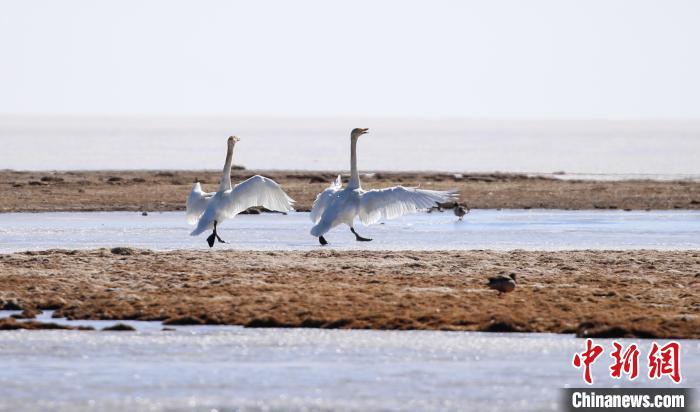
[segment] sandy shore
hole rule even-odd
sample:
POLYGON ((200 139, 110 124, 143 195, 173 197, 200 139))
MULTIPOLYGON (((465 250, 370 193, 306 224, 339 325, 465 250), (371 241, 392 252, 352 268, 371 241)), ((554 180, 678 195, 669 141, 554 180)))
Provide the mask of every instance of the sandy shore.
MULTIPOLYGON (((700 182, 614 181, 599 182, 589 181, 572 181, 507 174, 477 174, 417 173, 404 172, 400 173, 379 173, 363 177, 363 187, 376 188, 395 185, 414 186, 431 189, 457 189, 462 199, 472 208, 547 208, 570 209, 700 209, 700 182)), ((216 190, 220 171, 103 171, 81 172, 20 172, 0 170, 0 212, 51 211, 108 211, 115 210, 138 211, 160 211, 183 210, 185 199, 195 178, 202 181, 205 190, 216 190)), ((309 210, 316 195, 330 184, 337 174, 332 172, 259 171, 234 170, 233 181, 239 181, 257 173, 266 175, 278 181, 297 202, 297 210, 309 210)))
POLYGON ((700 338, 700 251, 632 251, 500 252, 492 251, 436 252, 346 252, 322 250, 308 252, 192 251, 159 252, 125 249, 87 251, 42 251, 0 255, 0 297, 6 307, 57 309, 57 314, 71 318, 164 320, 169 324, 196 323, 234 324, 255 327, 297 327, 517 331, 576 333, 581 335, 700 338), (501 297, 484 286, 488 276, 517 273, 518 285, 514 292, 501 297))

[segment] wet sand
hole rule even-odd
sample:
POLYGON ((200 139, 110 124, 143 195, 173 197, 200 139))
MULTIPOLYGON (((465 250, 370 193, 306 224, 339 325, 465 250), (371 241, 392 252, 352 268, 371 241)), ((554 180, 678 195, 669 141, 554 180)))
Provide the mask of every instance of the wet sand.
POLYGON ((384 252, 319 250, 310 252, 196 251, 159 252, 120 248, 85 251, 51 250, 0 255, 0 307, 56 309, 55 315, 76 319, 122 319, 161 320, 170 325, 203 323, 243 325, 251 327, 292 327, 506 331, 576 333, 581 336, 618 337, 700 338, 700 251, 583 251, 537 252, 515 251, 384 252), (485 286, 488 276, 517 273, 518 284, 514 292, 501 296, 485 286))
MULTIPOLYGON (((397 185, 418 186, 428 189, 458 189, 462 201, 477 209, 496 208, 613 209, 626 209, 637 210, 700 209, 700 182, 682 181, 587 181, 565 180, 510 174, 470 174, 458 175, 446 173, 380 173, 362 176, 363 186, 368 189, 397 185)), ((195 178, 202 181, 205 190, 215 191, 221 171, 92 171, 70 172, 24 172, 0 170, 0 212, 77 211, 164 211, 183 210, 186 197, 195 178)), ((328 186, 338 174, 333 172, 261 171, 234 170, 232 176, 234 183, 256 174, 263 174, 276 180, 297 201, 296 210, 309 210, 317 194, 328 186)))

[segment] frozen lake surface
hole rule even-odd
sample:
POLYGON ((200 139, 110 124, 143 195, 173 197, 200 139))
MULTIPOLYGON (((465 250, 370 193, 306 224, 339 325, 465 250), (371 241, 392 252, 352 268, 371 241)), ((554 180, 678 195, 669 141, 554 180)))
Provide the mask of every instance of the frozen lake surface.
MULTIPOLYGON (((359 224, 355 227, 360 234, 375 239, 371 242, 356 242, 353 235, 343 225, 326 235, 331 248, 376 250, 515 249, 541 250, 600 249, 622 250, 647 248, 663 250, 700 249, 700 211, 632 211, 492 210, 474 210, 459 223, 451 211, 416 214, 366 227, 359 224)), ((207 250, 206 235, 195 237, 188 236, 192 228, 186 224, 183 212, 150 213, 147 217, 135 212, 106 212, 72 213, 58 212, 54 213, 14 213, 0 214, 0 252, 56 248, 77 249, 124 246, 165 250, 198 248, 207 250)), ((215 245, 217 249, 229 248, 252 250, 307 250, 319 247, 317 240, 308 234, 311 224, 308 213, 241 215, 220 225, 220 236, 231 243, 215 245)))
POLYGON ((226 137, 234 134, 243 138, 236 149, 234 163, 253 169, 320 170, 343 170, 349 167, 349 132, 354 127, 369 127, 370 134, 362 138, 359 149, 359 165, 361 170, 476 172, 567 173, 556 177, 603 179, 615 178, 700 179, 700 121, 558 121, 348 118, 304 119, 251 117, 247 118, 224 117, 54 116, 0 116, 0 138, 5 156, 0 155, 0 167, 27 170, 139 169, 220 169, 224 161, 226 137))
MULTIPOLYGON (((139 332, 67 331, 5 331, 0 334, 0 410, 45 411, 177 411, 358 410, 491 411, 514 410, 532 411, 557 410, 561 387, 582 387, 581 371, 570 366, 573 353, 584 351, 584 341, 570 335, 415 331, 379 331, 300 329, 251 329, 227 326, 178 326, 176 331, 162 331, 159 322, 126 322, 138 327, 139 332)), ((668 378, 651 382, 646 377, 645 358, 651 341, 621 339, 626 345, 632 342, 640 344, 640 378, 634 381, 613 381, 608 374, 611 339, 596 339, 606 351, 593 368, 594 386, 672 387, 668 378)), ((696 387, 700 382, 700 340, 683 340, 682 348, 683 387, 696 387)), ((71 323, 99 327, 113 325, 114 321, 75 321, 71 323)))

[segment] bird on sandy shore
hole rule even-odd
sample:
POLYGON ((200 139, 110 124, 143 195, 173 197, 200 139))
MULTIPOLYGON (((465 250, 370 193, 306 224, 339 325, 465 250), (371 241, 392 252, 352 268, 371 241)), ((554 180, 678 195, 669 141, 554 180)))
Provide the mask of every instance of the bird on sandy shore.
POLYGON ((399 186, 383 189, 378 189, 366 191, 361 188, 357 160, 356 145, 360 136, 367 134, 368 128, 354 128, 351 133, 351 175, 347 187, 343 188, 340 175, 331 186, 319 194, 315 200, 310 215, 311 219, 314 224, 310 232, 312 236, 318 237, 321 246, 328 244, 323 235, 340 224, 346 224, 355 236, 357 241, 369 241, 373 240, 361 236, 355 231, 353 223, 355 218, 359 216, 361 222, 365 225, 375 223, 381 219, 389 219, 431 208, 437 204, 446 202, 455 198, 457 193, 450 191, 439 191, 410 188, 399 186))
POLYGON ((221 181, 217 192, 204 192, 199 182, 194 183, 186 203, 186 214, 188 223, 198 225, 191 233, 192 237, 198 235, 210 229, 214 230, 207 240, 208 245, 212 248, 216 239, 221 243, 227 243, 217 234, 217 226, 227 218, 231 218, 251 207, 260 206, 273 211, 284 212, 292 211, 293 200, 287 195, 275 181, 264 176, 256 175, 232 187, 231 180, 231 168, 234 146, 240 139, 232 135, 227 142, 227 153, 221 181))
POLYGON ((507 276, 499 275, 500 276, 490 277, 488 280, 487 286, 490 288, 498 291, 499 295, 510 292, 514 290, 516 286, 516 273, 512 273, 507 276))
POLYGON ((470 210, 468 206, 464 204, 458 203, 456 203, 454 208, 453 211, 455 215, 456 216, 457 216, 459 221, 462 221, 464 216, 470 212, 470 210))

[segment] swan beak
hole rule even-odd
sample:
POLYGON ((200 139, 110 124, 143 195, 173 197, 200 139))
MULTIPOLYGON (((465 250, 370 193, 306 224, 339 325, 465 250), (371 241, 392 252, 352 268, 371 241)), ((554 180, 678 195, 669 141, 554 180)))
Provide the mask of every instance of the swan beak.
POLYGON ((369 129, 368 128, 365 128, 361 129, 362 133, 360 134, 367 134, 369 129))

